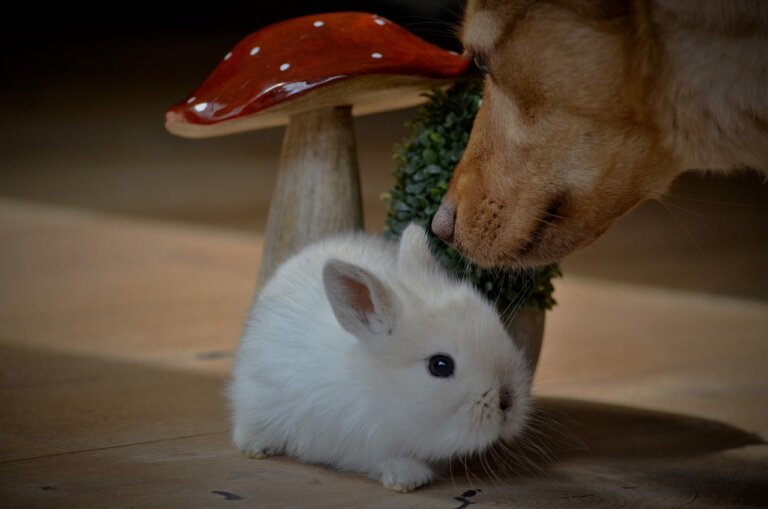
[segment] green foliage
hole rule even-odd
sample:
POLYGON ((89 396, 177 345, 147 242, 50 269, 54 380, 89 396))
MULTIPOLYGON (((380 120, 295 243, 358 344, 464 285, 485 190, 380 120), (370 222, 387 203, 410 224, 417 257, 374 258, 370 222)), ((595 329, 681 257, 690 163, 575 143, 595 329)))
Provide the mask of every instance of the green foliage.
MULTIPOLYGON (((467 144, 473 121, 481 102, 482 94, 482 80, 472 79, 460 82, 447 91, 435 89, 428 94, 429 101, 419 109, 415 118, 408 125, 412 134, 396 147, 396 185, 384 198, 389 204, 385 233, 388 238, 398 238, 409 223, 414 222, 429 225, 448 187, 453 170, 461 158, 467 144)), ((533 270, 505 271, 484 269, 470 262, 451 247, 447 246, 429 231, 433 250, 437 258, 448 270, 463 278, 468 278, 490 301, 495 303, 502 314, 522 306, 546 310, 554 306, 552 278, 562 275, 559 266, 553 265, 533 270)))

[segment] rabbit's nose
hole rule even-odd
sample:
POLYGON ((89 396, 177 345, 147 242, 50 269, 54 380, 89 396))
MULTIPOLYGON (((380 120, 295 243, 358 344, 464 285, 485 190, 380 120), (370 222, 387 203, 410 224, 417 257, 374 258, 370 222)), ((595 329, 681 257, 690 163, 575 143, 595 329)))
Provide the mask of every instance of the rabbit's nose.
POLYGON ((450 193, 444 197, 442 202, 432 221, 431 226, 433 232, 444 242, 449 245, 453 242, 454 236, 456 209, 455 203, 450 193))
POLYGON ((510 407, 511 403, 511 395, 509 391, 505 386, 499 391, 499 407, 502 412, 506 412, 506 410, 510 407))

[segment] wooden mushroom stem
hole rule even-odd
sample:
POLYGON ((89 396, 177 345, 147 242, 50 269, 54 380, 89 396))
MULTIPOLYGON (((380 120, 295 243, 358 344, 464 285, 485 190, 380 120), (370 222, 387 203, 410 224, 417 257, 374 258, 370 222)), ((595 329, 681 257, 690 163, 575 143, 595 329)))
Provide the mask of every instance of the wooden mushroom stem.
POLYGON ((291 116, 286 130, 281 153, 277 181, 270 206, 259 276, 259 288, 263 285, 282 262, 308 244, 333 234, 362 229, 363 225, 359 172, 351 108, 347 105, 302 112, 291 116))

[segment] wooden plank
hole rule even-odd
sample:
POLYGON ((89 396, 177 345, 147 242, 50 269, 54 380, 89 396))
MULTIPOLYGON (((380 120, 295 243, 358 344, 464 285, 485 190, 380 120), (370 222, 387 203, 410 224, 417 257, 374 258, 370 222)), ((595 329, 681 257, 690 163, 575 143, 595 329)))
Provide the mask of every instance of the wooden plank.
MULTIPOLYGON (((261 245, 260 237, 86 213, 62 208, 49 208, 4 200, 0 204, 0 336, 6 343, 120 359, 189 367, 195 370, 202 369, 197 356, 234 349, 255 288, 261 245)), ((218 373, 225 373, 227 367, 218 367, 218 373)))
POLYGON ((0 462, 53 455, 196 435, 228 432, 227 414, 222 396, 223 382, 219 377, 182 371, 66 354, 36 351, 0 344, 0 371, 2 378, 0 389, 0 428, 2 435, 0 446, 0 462))
POLYGON ((254 288, 260 239, 0 202, 0 350, 0 500, 7 507, 205 507, 235 503, 220 493, 231 493, 258 507, 458 507, 472 501, 479 506, 646 507, 759 506, 766 499, 768 448, 757 433, 768 434, 765 400, 768 316, 766 304, 602 283, 570 277, 558 283, 559 307, 549 316, 536 387, 541 410, 533 422, 531 442, 510 454, 498 450, 466 465, 455 461, 434 486, 408 495, 393 494, 367 479, 281 458, 258 462, 239 457, 229 441, 226 406, 221 392, 231 361, 226 354, 233 348, 254 288))
POLYGON ((568 415, 576 424, 577 439, 554 437, 542 442, 558 456, 557 461, 534 460, 534 468, 509 457, 499 460, 489 456, 483 461, 455 462, 432 487, 406 495, 389 492, 375 482, 356 475, 334 472, 320 466, 304 465, 287 458, 251 461, 236 454, 224 433, 0 464, 0 495, 8 507, 99 507, 107 503, 112 507, 212 507, 230 502, 226 495, 254 506, 291 508, 386 507, 439 508, 463 506, 460 498, 484 506, 517 507, 679 507, 713 507, 737 504, 757 507, 764 495, 768 475, 763 467, 767 458, 765 446, 740 447, 754 438, 732 428, 678 415, 639 411, 630 408, 569 401, 545 401, 549 415, 568 415))
MULTIPOLYGON (((567 277, 556 282, 558 305, 548 316, 539 380, 542 384, 569 383, 575 379, 610 382, 639 374, 662 373, 698 366, 720 366, 726 359, 730 362, 768 359, 768 303, 762 302, 618 284, 573 277, 567 277)), ((759 379, 768 385, 768 372, 759 379)))

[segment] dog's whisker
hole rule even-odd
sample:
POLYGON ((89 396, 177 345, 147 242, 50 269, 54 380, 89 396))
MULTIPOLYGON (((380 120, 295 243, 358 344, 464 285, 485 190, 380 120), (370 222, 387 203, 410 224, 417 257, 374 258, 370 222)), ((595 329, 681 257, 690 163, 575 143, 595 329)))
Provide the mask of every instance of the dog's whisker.
POLYGON ((667 206, 678 210, 701 218, 710 220, 714 219, 712 216, 687 208, 671 202, 672 201, 662 198, 661 197, 658 201, 667 206))
POLYGON ((668 192, 666 196, 676 199, 684 200, 699 203, 717 205, 738 207, 751 208, 759 208, 761 205, 755 204, 722 201, 703 199, 686 196, 679 194, 668 192))
POLYGON ((698 252, 699 256, 706 261, 707 257, 704 251, 689 229, 681 219, 674 212, 665 202, 659 201, 674 219, 683 230, 688 238, 693 244, 698 252))

